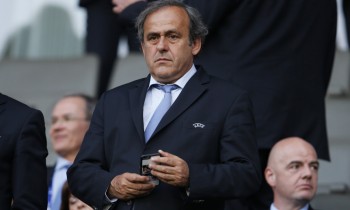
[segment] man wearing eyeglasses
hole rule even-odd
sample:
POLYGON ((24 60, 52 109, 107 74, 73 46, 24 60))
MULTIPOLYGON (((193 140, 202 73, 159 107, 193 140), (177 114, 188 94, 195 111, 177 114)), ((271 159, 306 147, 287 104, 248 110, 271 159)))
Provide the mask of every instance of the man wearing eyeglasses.
POLYGON ((48 209, 53 210, 59 210, 61 201, 61 190, 63 185, 66 180, 66 172, 68 168, 74 160, 79 150, 85 134, 89 126, 90 121, 95 104, 95 100, 89 96, 82 94, 74 94, 65 96, 59 100, 55 105, 52 112, 50 132, 50 136, 53 149, 58 157, 55 165, 48 168, 48 183, 49 187, 48 198, 48 209))

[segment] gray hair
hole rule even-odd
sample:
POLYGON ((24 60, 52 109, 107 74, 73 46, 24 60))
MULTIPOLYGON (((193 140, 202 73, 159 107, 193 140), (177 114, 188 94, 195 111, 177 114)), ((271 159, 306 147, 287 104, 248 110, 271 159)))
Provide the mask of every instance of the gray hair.
POLYGON ((86 116, 86 120, 89 121, 91 120, 93 114, 97 101, 95 98, 85 94, 81 93, 73 93, 75 94, 71 94, 63 96, 60 100, 67 98, 74 97, 80 98, 84 100, 86 107, 85 112, 86 116))
POLYGON ((176 6, 174 7, 179 7, 184 9, 188 15, 190 21, 189 28, 189 38, 191 46, 193 42, 198 38, 200 38, 202 44, 204 43, 205 37, 208 33, 208 30, 201 18, 201 16, 197 9, 196 9, 185 4, 182 1, 178 0, 160 0, 162 1, 157 1, 149 3, 147 8, 138 15, 140 16, 137 17, 135 26, 138 32, 138 38, 141 44, 145 41, 143 40, 144 34, 144 23, 147 17, 151 14, 157 11, 162 8, 167 7, 176 6))

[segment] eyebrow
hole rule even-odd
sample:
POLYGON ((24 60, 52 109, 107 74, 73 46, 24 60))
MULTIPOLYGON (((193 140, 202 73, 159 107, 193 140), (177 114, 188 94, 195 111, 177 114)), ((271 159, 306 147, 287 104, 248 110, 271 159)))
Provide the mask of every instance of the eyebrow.
POLYGON ((288 166, 294 164, 302 164, 302 161, 292 161, 287 164, 288 166))
MULTIPOLYGON (((164 32, 164 34, 165 36, 171 34, 175 33, 176 34, 182 34, 177 30, 171 29, 164 32)), ((145 34, 147 35, 145 36, 154 35, 159 35, 163 33, 161 32, 149 32, 145 34)))
POLYGON ((315 165, 319 166, 319 161, 313 161, 308 164, 315 165))
MULTIPOLYGON (((302 164, 303 162, 304 161, 294 160, 296 161, 292 161, 288 163, 288 166, 294 164, 302 164)), ((312 161, 307 164, 311 165, 319 165, 319 161, 312 161)))
POLYGON ((174 34, 181 34, 179 31, 175 30, 169 30, 165 32, 165 35, 174 34))

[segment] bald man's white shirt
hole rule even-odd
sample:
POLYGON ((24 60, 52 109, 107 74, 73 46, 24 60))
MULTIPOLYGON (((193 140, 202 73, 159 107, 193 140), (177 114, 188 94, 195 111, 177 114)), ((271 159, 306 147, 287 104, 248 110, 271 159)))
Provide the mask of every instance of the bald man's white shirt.
MULTIPOLYGON (((272 202, 270 209, 271 210, 280 210, 276 208, 272 202)), ((302 208, 299 210, 308 210, 309 206, 309 204, 306 205, 302 208)))

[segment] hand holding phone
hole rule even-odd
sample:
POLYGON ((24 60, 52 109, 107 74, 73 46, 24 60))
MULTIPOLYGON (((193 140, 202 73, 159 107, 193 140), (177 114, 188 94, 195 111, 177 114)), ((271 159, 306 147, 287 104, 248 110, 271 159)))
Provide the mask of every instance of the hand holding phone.
POLYGON ((156 185, 160 184, 158 178, 152 175, 151 172, 151 168, 150 170, 149 165, 151 161, 151 157, 156 156, 160 156, 160 154, 158 153, 153 153, 151 154, 146 154, 141 156, 140 167, 140 173, 141 175, 150 177, 150 182, 151 182, 156 185))

